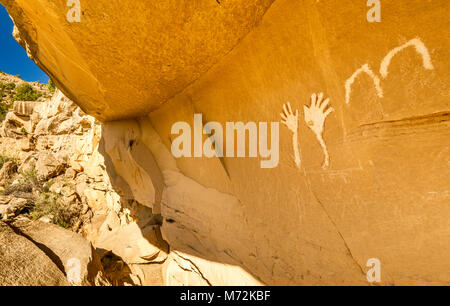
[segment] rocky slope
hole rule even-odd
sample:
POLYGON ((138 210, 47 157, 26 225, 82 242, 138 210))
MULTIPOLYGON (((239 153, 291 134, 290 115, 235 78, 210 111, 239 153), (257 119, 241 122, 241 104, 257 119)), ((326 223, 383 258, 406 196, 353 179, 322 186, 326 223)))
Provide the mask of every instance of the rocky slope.
MULTIPOLYGON (((88 114, 102 121, 101 127, 82 115, 92 126, 86 130, 90 140, 81 148, 71 133, 64 144, 45 135, 35 144, 56 155, 58 148, 70 143, 81 150, 81 155, 69 154, 67 162, 75 170, 80 169, 75 162, 85 169, 81 177, 95 184, 110 183, 105 187, 89 189, 84 194, 93 216, 83 229, 95 246, 112 252, 144 279, 148 268, 164 260, 162 271, 164 284, 296 284, 366 284, 367 260, 377 257, 382 263, 382 285, 450 283, 449 203, 450 199, 449 85, 449 1, 382 1, 382 22, 368 23, 366 1, 314 0, 245 1, 231 0, 193 2, 136 0, 132 5, 113 1, 81 1, 81 22, 68 23, 65 3, 46 0, 1 0, 16 23, 15 36, 33 58, 52 78, 65 95, 72 98, 88 114), (173 123, 184 121, 192 127, 194 114, 202 114, 205 122, 280 122, 279 139, 280 158, 278 168, 260 169, 261 158, 174 158, 171 152, 173 123), (321 92, 331 99, 323 105, 312 94, 321 92), (287 106, 282 117, 283 105, 291 101, 292 113, 287 106), (89 165, 104 164, 100 169, 89 165)), ((45 119, 38 130, 66 133, 70 123, 51 125, 52 119, 62 123, 68 121, 62 109, 55 113, 36 110, 45 119)))
MULTIPOLYGON (((105 268, 105 277, 114 285, 140 285, 145 284, 162 285, 162 264, 167 257, 168 247, 161 237, 159 229, 162 217, 153 214, 151 209, 143 207, 129 199, 122 198, 112 186, 101 151, 102 126, 94 118, 86 115, 71 101, 58 90, 50 99, 34 101, 15 101, 0 128, 0 146, 2 166, 0 173, 0 188, 2 192, 0 199, 0 217, 16 232, 38 245, 45 245, 64 265, 70 260, 69 255, 80 261, 83 275, 91 272, 93 260, 97 266, 97 271, 103 271, 100 258, 105 268), (74 232, 80 233, 79 237, 59 228, 67 228, 74 232), (92 251, 89 240, 95 247, 92 251), (87 259, 83 258, 86 254, 91 254, 87 259)), ((94 276, 81 284, 103 285, 94 276)), ((23 81, 4 74, 3 79, 16 82, 19 86, 23 81)), ((38 284, 40 280, 36 274, 36 281, 28 284, 38 284)), ((7 95, 2 103, 10 103, 7 95)), ((0 277, 0 283, 7 282, 8 281, 0 277)))

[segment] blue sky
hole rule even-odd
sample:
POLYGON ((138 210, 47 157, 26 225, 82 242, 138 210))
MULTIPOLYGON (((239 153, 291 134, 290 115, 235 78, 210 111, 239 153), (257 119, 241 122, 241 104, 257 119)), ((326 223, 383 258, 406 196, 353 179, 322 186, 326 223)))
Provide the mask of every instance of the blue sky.
POLYGON ((20 74, 22 79, 28 81, 39 81, 47 84, 49 78, 27 55, 25 50, 16 42, 12 35, 13 27, 13 23, 4 7, 0 3, 0 70, 9 74, 14 75, 20 74))

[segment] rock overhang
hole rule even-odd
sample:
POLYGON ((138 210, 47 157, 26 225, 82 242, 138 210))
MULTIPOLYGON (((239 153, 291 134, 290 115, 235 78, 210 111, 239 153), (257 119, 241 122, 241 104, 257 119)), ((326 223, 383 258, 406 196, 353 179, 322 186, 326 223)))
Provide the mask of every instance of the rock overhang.
POLYGON ((29 55, 52 79, 65 94, 75 101, 88 113, 103 121, 108 121, 142 116, 157 108, 197 79, 225 55, 232 50, 235 45, 258 24, 274 0, 254 0, 248 1, 230 0, 217 2, 213 0, 203 1, 157 1, 139 0, 130 2, 126 1, 80 1, 80 22, 69 22, 67 15, 75 2, 40 0, 31 2, 24 0, 1 0, 15 22, 14 36, 27 51, 29 55))

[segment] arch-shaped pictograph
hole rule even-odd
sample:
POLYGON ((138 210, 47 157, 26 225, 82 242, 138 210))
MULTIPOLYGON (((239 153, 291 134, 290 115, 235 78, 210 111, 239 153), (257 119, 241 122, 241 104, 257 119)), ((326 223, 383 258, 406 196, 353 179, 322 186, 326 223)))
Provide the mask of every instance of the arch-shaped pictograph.
POLYGON ((386 56, 383 60, 380 67, 380 73, 383 78, 387 77, 389 73, 389 68, 392 58, 397 54, 403 50, 410 47, 414 47, 417 52, 422 56, 423 62, 423 67, 428 70, 433 70, 434 68, 433 63, 432 65, 431 57, 427 48, 423 42, 419 38, 415 38, 402 45, 391 50, 386 56))
POLYGON ((371 70, 369 65, 365 63, 362 67, 355 71, 355 73, 348 79, 347 80, 345 84, 346 96, 346 103, 349 104, 351 96, 352 86, 357 77, 362 73, 365 73, 371 77, 374 83, 375 88, 378 96, 381 98, 384 96, 382 87, 381 86, 380 78, 371 70))

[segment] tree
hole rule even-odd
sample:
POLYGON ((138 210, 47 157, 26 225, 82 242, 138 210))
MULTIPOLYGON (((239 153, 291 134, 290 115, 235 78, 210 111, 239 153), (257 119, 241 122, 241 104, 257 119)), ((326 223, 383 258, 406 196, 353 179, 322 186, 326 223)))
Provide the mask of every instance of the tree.
POLYGON ((16 93, 13 98, 13 101, 35 101, 42 96, 42 93, 33 89, 33 88, 30 84, 26 83, 23 84, 17 87, 16 92, 16 93))
POLYGON ((47 85, 47 86, 50 92, 53 93, 55 92, 56 88, 54 84, 50 78, 47 85))

